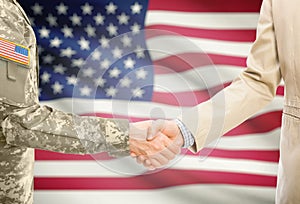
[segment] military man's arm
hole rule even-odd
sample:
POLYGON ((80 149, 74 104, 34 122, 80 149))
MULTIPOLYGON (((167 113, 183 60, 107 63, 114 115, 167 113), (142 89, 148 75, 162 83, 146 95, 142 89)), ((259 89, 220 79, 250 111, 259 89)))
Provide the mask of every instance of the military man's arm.
POLYGON ((1 11, 0 18, 0 43, 7 45, 0 47, 0 84, 0 140, 4 140, 10 145, 49 150, 67 153, 93 153, 106 151, 115 156, 129 155, 128 138, 128 122, 125 120, 114 120, 95 117, 83 117, 59 111, 49 107, 40 105, 38 99, 38 57, 36 41, 34 32, 24 11, 16 1, 0 1, 0 7, 1 11), (15 48, 15 52, 22 53, 22 58, 19 58, 6 50, 8 46, 15 48))
POLYGON ((6 117, 2 123, 2 132, 6 138, 6 142, 11 145, 42 149, 66 153, 94 153, 106 151, 113 156, 123 156, 129 154, 129 149, 128 140, 129 142, 128 129, 129 125, 127 120, 117 119, 106 119, 97 117, 79 116, 59 111, 49 107, 36 104, 25 108, 15 109, 6 117))

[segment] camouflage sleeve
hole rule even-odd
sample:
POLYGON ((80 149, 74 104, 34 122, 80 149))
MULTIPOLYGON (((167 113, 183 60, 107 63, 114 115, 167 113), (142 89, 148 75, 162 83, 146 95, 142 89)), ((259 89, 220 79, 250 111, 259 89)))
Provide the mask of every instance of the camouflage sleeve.
POLYGON ((82 117, 75 115, 62 112, 46 106, 40 106, 38 100, 38 60, 36 40, 34 32, 26 15, 18 3, 14 0, 0 0, 0 41, 27 51, 27 61, 23 63, 11 59, 10 56, 0 55, 0 141, 5 140, 8 144, 22 147, 37 148, 66 153, 95 153, 105 151, 114 156, 119 156, 128 155, 129 151, 128 142, 128 122, 125 120, 116 120, 93 117, 82 117))
POLYGON ((106 151, 112 156, 125 156, 129 154, 128 135, 128 121, 119 119, 118 120, 101 118, 97 117, 79 116, 62 112, 46 106, 33 105, 27 108, 24 108, 14 112, 6 117, 2 123, 2 132, 6 138, 6 142, 11 145, 42 149, 66 153, 75 153, 79 154, 96 153, 106 151))

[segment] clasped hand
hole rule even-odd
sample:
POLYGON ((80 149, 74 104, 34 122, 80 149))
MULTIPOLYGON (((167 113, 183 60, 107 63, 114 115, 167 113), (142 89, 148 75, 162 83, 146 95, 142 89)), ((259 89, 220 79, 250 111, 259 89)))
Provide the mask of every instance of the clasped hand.
POLYGON ((150 120, 146 121, 132 123, 130 125, 130 131, 129 135, 130 137, 129 141, 131 156, 135 158, 137 162, 143 164, 147 168, 152 170, 163 166, 167 164, 179 154, 182 146, 183 146, 183 138, 179 129, 175 121, 171 120, 157 120, 155 121, 150 120))

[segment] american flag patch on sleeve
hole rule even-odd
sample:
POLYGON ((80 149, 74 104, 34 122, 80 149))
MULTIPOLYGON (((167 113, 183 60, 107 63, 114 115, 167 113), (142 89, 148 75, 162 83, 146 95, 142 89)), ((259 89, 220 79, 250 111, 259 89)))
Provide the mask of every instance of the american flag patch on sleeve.
POLYGON ((2 58, 16 62, 20 64, 28 66, 30 57, 29 56, 29 48, 27 48, 23 46, 0 38, 0 57, 2 57, 2 58))

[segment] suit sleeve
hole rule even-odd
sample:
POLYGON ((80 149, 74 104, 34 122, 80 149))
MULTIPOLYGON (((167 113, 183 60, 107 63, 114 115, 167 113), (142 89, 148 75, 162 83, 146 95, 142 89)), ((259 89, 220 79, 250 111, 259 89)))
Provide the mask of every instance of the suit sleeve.
POLYGON ((199 151, 206 145, 215 140, 253 115, 268 104, 272 100, 276 94, 276 89, 281 80, 281 76, 277 50, 272 11, 272 0, 264 0, 261 7, 256 39, 250 51, 247 61, 247 67, 233 83, 214 96, 213 98, 183 113, 181 119, 194 135, 195 139, 195 143, 191 150, 195 152, 199 151))

